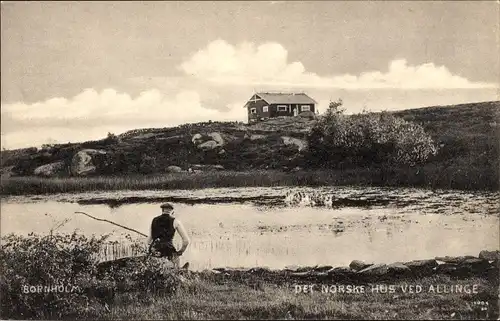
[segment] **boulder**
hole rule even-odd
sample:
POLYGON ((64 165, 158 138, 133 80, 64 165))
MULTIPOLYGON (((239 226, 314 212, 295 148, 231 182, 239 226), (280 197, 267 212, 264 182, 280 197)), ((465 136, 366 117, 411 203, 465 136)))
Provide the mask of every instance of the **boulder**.
POLYGON ((359 275, 360 274, 368 276, 380 276, 385 275, 388 273, 389 269, 387 265, 385 264, 375 264, 358 271, 359 275))
POLYGON ((13 175, 14 175, 13 169, 15 166, 11 165, 13 166, 10 166, 4 167, 0 169, 0 175, 1 179, 5 179, 11 177, 13 175))
POLYGON ((438 264, 436 260, 414 260, 414 261, 403 263, 406 266, 410 268, 413 273, 414 274, 418 276, 425 276, 432 275, 434 268, 438 266, 438 264))
POLYGON ((314 272, 323 273, 321 272, 326 272, 330 271, 333 267, 329 265, 324 265, 326 266, 319 266, 315 268, 314 267, 314 272))
POLYGON ((476 275, 485 273, 491 266, 488 261, 483 259, 477 258, 468 258, 457 264, 457 270, 465 275, 470 274, 474 274, 476 275))
POLYGON ((34 175, 46 177, 50 177, 54 176, 63 172, 65 168, 64 162, 60 161, 48 164, 37 167, 34 171, 34 175))
POLYGON ((77 176, 84 176, 90 174, 95 173, 97 168, 95 162, 93 161, 96 155, 104 155, 107 153, 103 150, 85 149, 78 152, 73 156, 70 169, 72 175, 77 176))
POLYGON ((211 150, 220 147, 224 146, 228 141, 235 139, 235 137, 217 132, 212 132, 208 134, 202 134, 198 133, 193 136, 192 139, 193 144, 199 148, 205 150, 211 150))
POLYGON ((282 136, 281 139, 282 139, 284 144, 288 146, 290 145, 294 145, 297 146, 299 151, 301 151, 307 148, 307 142, 304 140, 299 139, 287 136, 282 136))
POLYGON ((172 173, 178 173, 183 172, 182 168, 178 166, 174 166, 172 165, 173 166, 168 166, 167 168, 167 172, 172 173))
POLYGON ((198 145, 197 147, 203 150, 212 150, 220 146, 217 142, 213 140, 208 140, 210 141, 207 141, 198 145))
POLYGON ((328 271, 328 275, 333 276, 347 276, 354 275, 357 271, 352 269, 349 267, 337 267, 328 271))
POLYGON ((457 265, 452 263, 445 263, 438 265, 435 269, 436 273, 441 274, 447 274, 452 275, 450 274, 455 274, 457 270, 457 265))
POLYGON ((362 261, 358 260, 354 260, 350 263, 349 267, 354 270, 357 271, 363 270, 364 269, 372 265, 374 264, 372 264, 366 263, 362 261))
POLYGON ((217 132, 213 132, 208 134, 212 139, 212 140, 216 142, 218 146, 223 146, 225 144, 224 139, 223 139, 221 134, 217 132))
POLYGON ((492 251, 484 250, 479 253, 479 258, 490 261, 500 261, 500 251, 498 250, 492 251))
POLYGON ((203 136, 201 134, 197 133, 198 134, 193 135, 192 139, 192 143, 196 145, 198 145, 202 140, 203 142, 203 136))
POLYGON ((395 276, 407 275, 411 275, 412 273, 411 269, 407 266, 402 263, 398 262, 387 265, 388 267, 388 273, 395 276))

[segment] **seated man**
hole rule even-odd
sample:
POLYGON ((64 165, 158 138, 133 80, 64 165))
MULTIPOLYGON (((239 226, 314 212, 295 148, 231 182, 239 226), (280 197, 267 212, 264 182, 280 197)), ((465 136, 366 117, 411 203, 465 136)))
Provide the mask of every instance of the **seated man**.
POLYGON ((152 220, 150 236, 148 240, 150 252, 158 252, 160 257, 167 257, 172 263, 173 261, 175 267, 179 268, 179 257, 183 254, 190 243, 189 238, 180 220, 174 217, 174 209, 172 205, 168 203, 166 203, 162 205, 161 204, 162 214, 156 217, 152 220), (181 249, 177 251, 173 244, 173 240, 176 230, 182 238, 182 245, 181 249))

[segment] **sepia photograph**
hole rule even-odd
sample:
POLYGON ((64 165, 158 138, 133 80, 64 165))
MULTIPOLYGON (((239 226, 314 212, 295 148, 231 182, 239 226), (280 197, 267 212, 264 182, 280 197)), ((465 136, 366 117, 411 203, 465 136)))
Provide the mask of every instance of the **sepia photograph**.
POLYGON ((244 320, 365 319, 500 320, 500 1, 327 1, 1 1, 0 304, 0 320, 244 320))

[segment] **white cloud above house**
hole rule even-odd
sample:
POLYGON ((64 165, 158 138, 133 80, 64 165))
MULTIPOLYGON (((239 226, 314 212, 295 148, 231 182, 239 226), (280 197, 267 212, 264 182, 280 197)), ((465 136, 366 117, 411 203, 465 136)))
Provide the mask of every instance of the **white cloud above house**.
POLYGON ((281 44, 270 42, 258 45, 246 42, 236 45, 231 44, 220 39, 212 42, 192 55, 180 65, 180 69, 188 76, 196 77, 218 85, 248 85, 297 87, 306 88, 331 88, 355 90, 360 89, 461 89, 486 88, 498 88, 497 84, 474 82, 453 73, 444 66, 438 66, 431 62, 415 66, 409 65, 405 59, 396 59, 388 63, 388 69, 383 71, 369 71, 356 75, 347 74, 331 75, 319 75, 312 72, 308 72, 300 61, 288 61, 288 51, 281 44))

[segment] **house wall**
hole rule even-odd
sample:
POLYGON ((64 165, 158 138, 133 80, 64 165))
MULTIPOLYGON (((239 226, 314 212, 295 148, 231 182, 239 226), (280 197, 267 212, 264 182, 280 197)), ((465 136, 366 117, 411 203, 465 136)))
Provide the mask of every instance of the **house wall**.
POLYGON ((271 109, 269 106, 268 111, 269 112, 264 112, 263 109, 264 106, 268 106, 267 102, 266 102, 262 100, 259 100, 255 102, 251 102, 251 101, 247 104, 248 122, 251 122, 260 120, 260 118, 269 118, 271 113, 270 111, 271 109), (256 114, 252 114, 251 111, 252 108, 256 108, 256 114))
POLYGON ((249 123, 259 121, 263 119, 284 116, 294 116, 294 109, 297 108, 300 115, 301 111, 301 106, 310 106, 310 110, 315 113, 315 104, 273 104, 269 105, 263 100, 259 100, 255 102, 249 101, 246 106, 247 106, 248 121, 249 123), (278 105, 287 105, 287 111, 278 111, 278 105), (262 108, 268 105, 268 112, 264 112, 262 108), (252 115, 251 110, 252 108, 256 108, 256 113, 252 115))
POLYGON ((301 110, 301 106, 309 106, 311 111, 315 113, 315 104, 272 104, 270 110, 271 112, 269 117, 290 116, 294 116, 294 109, 298 107, 298 113, 299 115, 302 111, 301 110), (278 105, 287 105, 288 107, 286 111, 278 111, 278 105))

